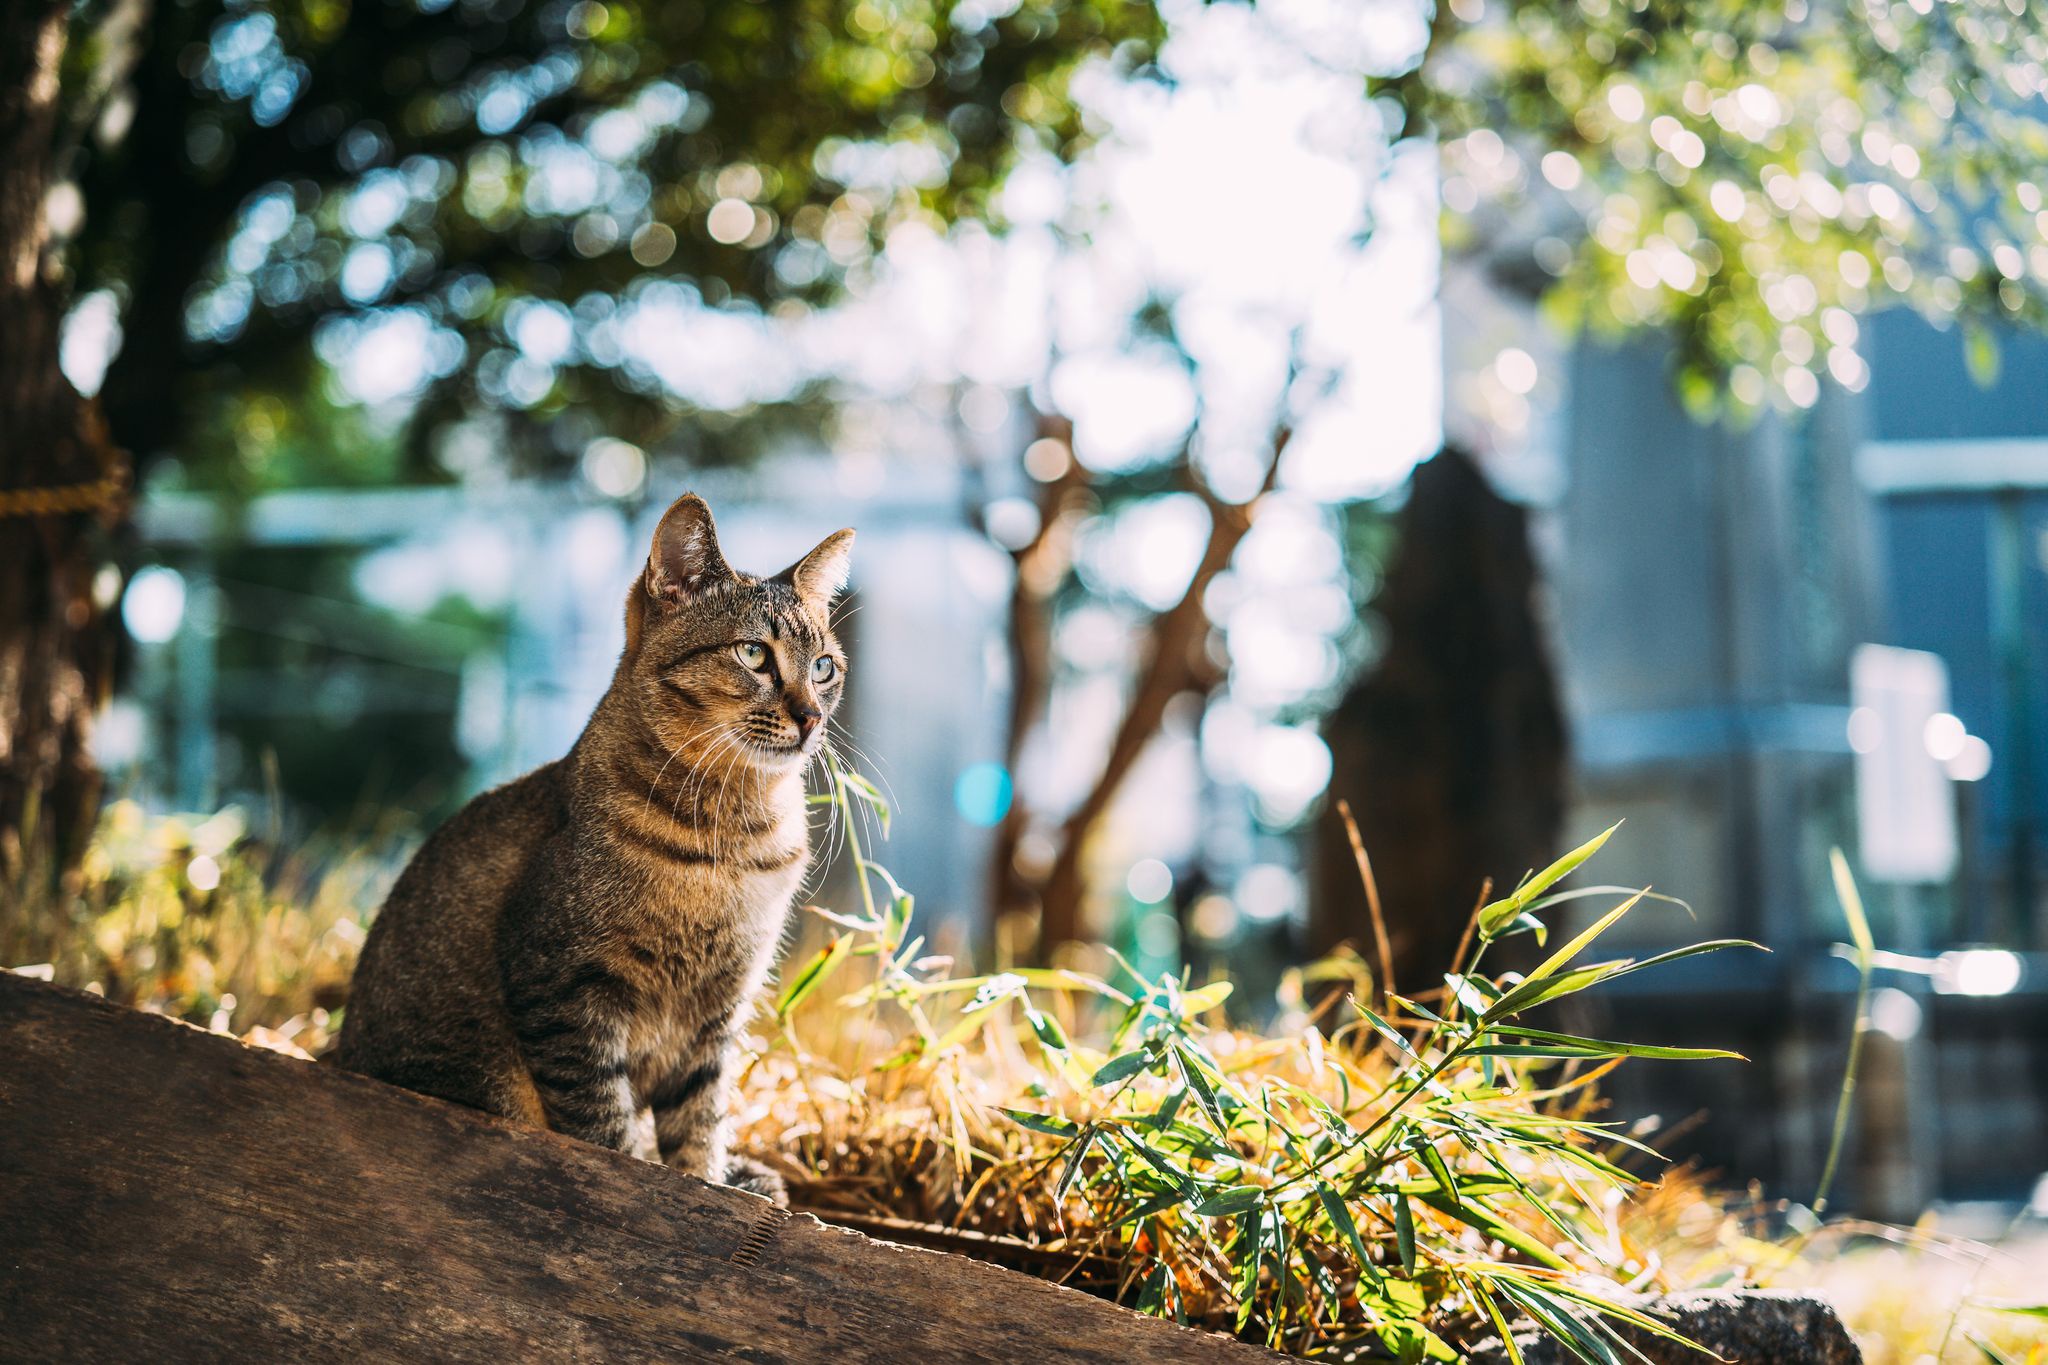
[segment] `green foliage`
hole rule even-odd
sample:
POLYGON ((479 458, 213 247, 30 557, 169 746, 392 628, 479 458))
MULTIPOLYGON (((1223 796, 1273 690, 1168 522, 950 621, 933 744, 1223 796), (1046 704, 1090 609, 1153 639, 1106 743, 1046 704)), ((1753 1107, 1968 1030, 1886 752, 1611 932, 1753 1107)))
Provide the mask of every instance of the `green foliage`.
MULTIPOLYGON (((1092 58, 1142 65, 1160 31, 1156 11, 1130 0, 1031 0, 1005 7, 932 0, 577 0, 200 0, 158 7, 138 32, 96 6, 82 8, 67 81, 75 124, 96 127, 67 168, 83 191, 86 219, 70 255, 80 287, 117 290, 127 336, 106 388, 116 435, 145 459, 174 448, 208 480, 256 488, 288 479, 287 447, 320 440, 300 422, 279 422, 228 466, 192 428, 227 419, 223 404, 267 400, 293 415, 328 376, 317 358, 365 322, 402 309, 437 332, 420 432, 480 410, 540 419, 598 405, 572 435, 657 439, 676 423, 675 401, 601 342, 575 345, 558 363, 514 372, 521 310, 549 309, 581 335, 652 285, 675 284, 690 303, 802 306, 828 298, 894 225, 988 214, 1004 173, 1022 150, 1070 152, 1084 132, 1065 91, 1073 69, 1092 58)), ((512 452, 543 461, 567 453, 540 440, 512 452)))
MULTIPOLYGON (((2041 167, 2048 150, 2042 99, 2048 32, 2040 7, 1986 0, 1749 3, 1745 0, 1454 0, 1438 11, 1426 60, 1380 87, 1409 128, 1443 137, 1454 251, 1490 231, 1504 211, 1536 230, 1535 264, 1550 273, 1549 306, 1559 320, 1609 333, 1649 323, 1678 336, 1681 392, 1699 408, 1753 407, 1771 395, 1808 407, 1828 373, 1858 389, 1868 372, 1857 354, 1858 315, 1902 300, 1936 317, 2039 324, 2048 269, 2041 167)), ((1972 369, 1989 369, 1988 332, 1972 329, 1972 369)))
MULTIPOLYGON (((834 1077, 830 1090, 878 1096, 884 1074, 922 1067, 957 1090, 979 1058, 1008 1058, 977 1091, 1009 1124, 952 1155, 977 1190, 1017 1171, 1070 1234, 1119 1267, 1113 1292, 1144 1312, 1226 1326, 1300 1354, 1374 1345, 1402 1360, 1449 1359, 1510 1316, 1533 1319, 1582 1361, 1609 1362, 1626 1353, 1612 1325, 1664 1331, 1615 1296, 1587 1288, 1589 1271, 1624 1281, 1643 1267, 1615 1225, 1615 1200, 1642 1183, 1622 1162, 1650 1152, 1590 1111, 1590 1083, 1625 1057, 1710 1061, 1734 1053, 1618 1043, 1529 1025, 1524 1016, 1540 1006, 1677 956, 1748 944, 1704 944, 1647 959, 1579 960, 1644 895, 1630 894, 1524 976, 1452 972, 1432 1005, 1395 997, 1384 1015, 1363 1003, 1367 982, 1343 1003, 1348 1023, 1262 1039, 1229 1031, 1218 1019, 1230 983, 1196 986, 1182 974, 1148 979, 1110 951, 1107 975, 1057 967, 960 978, 919 959, 922 940, 909 936, 910 901, 853 843, 856 876, 887 889, 881 900, 864 892, 864 917, 827 916, 839 932, 790 977, 775 1012, 789 1047, 832 976, 867 958, 870 977, 830 1006, 834 1020, 887 1003, 898 1012, 904 1040, 883 1062, 834 1077)), ((1479 924, 1479 947, 1523 927, 1545 890, 1595 852, 1599 839, 1537 876, 1479 924)), ((834 766, 825 802, 851 831, 873 790, 834 766)), ((933 1131, 966 1134, 968 1123, 935 1113, 933 1131)))
MULTIPOLYGON (((1395 1359, 1430 1360, 1524 1314, 1604 1361, 1600 1300, 1560 1270, 1667 1286, 1757 1283, 1818 1289, 1838 1305, 1872 1365, 2048 1360, 2036 1247, 1987 1248, 1936 1231, 1836 1222, 1787 1239, 1768 1234, 1776 1204, 1726 1206, 1683 1170, 1640 1185, 1623 1163, 1639 1151, 1621 1131, 1591 1119, 1593 1083, 1632 1049, 1499 1017, 1504 984, 1464 972, 1439 1009, 1366 1010, 1328 1033, 1307 1022, 1255 1034, 1220 1018, 1230 986, 1067 967, 959 977, 911 933, 912 901, 855 843, 870 883, 862 914, 817 913, 848 946, 836 957, 786 970, 776 1042, 760 1044, 742 1086, 742 1140, 789 1163, 797 1201, 831 1218, 909 1217, 934 1236, 955 1225, 980 1234, 960 1249, 1001 1259, 1028 1238, 1035 1256, 1017 1263, 1155 1312, 1316 1351, 1350 1342, 1395 1359), (1485 1056, 1483 1049, 1521 1047, 1556 1055, 1485 1056)), ((82 867, 61 886, 18 867, 0 889, 0 963, 304 1056, 331 1042, 365 919, 397 864, 383 852, 288 853, 239 814, 148 817, 133 803, 114 802, 82 867)), ((820 804, 880 815, 872 787, 834 783, 820 804)), ((1353 980, 1359 1001, 1372 989, 1355 964, 1329 963, 1311 975, 1353 980)), ((1549 980, 1576 977, 1569 960, 1549 980)))

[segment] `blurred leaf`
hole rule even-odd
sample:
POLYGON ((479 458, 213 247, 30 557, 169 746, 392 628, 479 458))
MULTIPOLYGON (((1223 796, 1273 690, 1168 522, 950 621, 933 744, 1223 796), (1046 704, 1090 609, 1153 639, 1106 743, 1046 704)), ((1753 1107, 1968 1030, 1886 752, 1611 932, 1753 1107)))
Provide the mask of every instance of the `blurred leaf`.
POLYGON ((1001 1111, 1016 1123, 1030 1130, 1065 1138, 1073 1138, 1081 1132, 1080 1128, 1071 1122, 1053 1115, 1039 1114, 1025 1111, 1006 1108, 1001 1111))
POLYGON ((1875 951, 1874 938, 1846 858, 1838 847, 1830 850, 1831 873, 1838 899, 1853 942, 1859 954, 1858 960, 1859 966, 1868 963, 1870 954, 1875 951))
POLYGON ((1964 329, 1964 351, 1966 366, 1969 376, 1979 388, 1989 389, 1997 383, 2001 368, 2000 349, 1996 335, 1986 326, 1969 326, 1964 329))
POLYGON ((1198 1204, 1194 1211, 1199 1215, 1207 1217, 1231 1216, 1248 1212, 1259 1207, 1265 1199, 1266 1191, 1256 1186, 1240 1186, 1212 1196, 1198 1204))
POLYGON ((792 979, 776 1003, 777 1021, 786 1022, 795 1009, 825 980, 847 960, 855 941, 850 934, 839 934, 807 962, 792 979))
POLYGON ((1091 1124, 1081 1131, 1077 1140, 1068 1149, 1063 1170, 1055 1190, 1055 1199, 1064 1200, 1081 1171, 1083 1160, 1096 1138, 1096 1131, 1091 1124))

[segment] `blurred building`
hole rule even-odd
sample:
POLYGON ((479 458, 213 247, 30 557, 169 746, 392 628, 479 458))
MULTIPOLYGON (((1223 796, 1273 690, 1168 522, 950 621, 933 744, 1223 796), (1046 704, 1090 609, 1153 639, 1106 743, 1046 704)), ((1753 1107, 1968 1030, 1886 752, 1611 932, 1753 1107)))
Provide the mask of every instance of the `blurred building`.
MULTIPOLYGON (((138 525, 153 564, 138 574, 124 607, 137 653, 130 690, 103 727, 101 747, 116 782, 183 809, 276 804, 298 832, 344 824, 352 807, 384 807, 423 831, 475 793, 564 754, 610 681, 623 641, 623 598, 643 564, 654 526, 681 483, 623 501, 567 481, 502 487, 286 491, 235 507, 210 494, 154 495, 142 505, 138 525)), ((938 465, 911 466, 887 483, 847 494, 823 459, 794 454, 752 475, 709 473, 688 481, 714 504, 722 544, 734 564, 773 573, 845 523, 859 525, 855 581, 839 627, 854 660, 843 727, 902 814, 881 857, 936 915, 955 915, 979 905, 988 824, 952 818, 953 783, 961 766, 997 753, 1001 678, 990 673, 1008 583, 1006 557, 963 524, 959 490, 938 465), (861 585, 887 584, 876 611, 861 585)))
POLYGON ((2039 859, 2048 617, 2048 343, 2003 338, 2004 366, 1988 387, 1966 372, 1964 337, 1900 313, 1874 319, 1863 338, 1872 377, 1861 395, 1828 388, 1811 412, 1741 425, 1694 423, 1671 398, 1666 357, 1654 343, 1576 347, 1549 435, 1559 470, 1549 532, 1560 656, 1577 757, 1574 832, 1629 822, 1601 858, 1600 878, 1685 896, 1698 917, 1639 913, 1627 927, 1643 947, 1716 936, 1756 939, 1773 954, 1716 953, 1620 983, 1602 999, 1616 1036, 1732 1046, 1755 1064, 1622 1069, 1617 1110, 1691 1125, 1674 1150, 1809 1198, 1823 1161, 1853 1017, 1854 971, 1829 948, 1848 935, 1829 880, 1828 849, 1871 849, 1856 803, 1850 660, 1860 643, 1930 650, 1947 664, 1956 734, 1978 736, 1994 757, 1982 780, 1953 782, 1961 857, 1941 880, 1893 884, 1861 875, 1880 948, 1945 962, 1883 974, 1846 1183, 1849 1200, 1868 1212, 1909 1218, 1929 1198, 2022 1198, 2048 1162, 2048 963, 2042 956, 2039 859))

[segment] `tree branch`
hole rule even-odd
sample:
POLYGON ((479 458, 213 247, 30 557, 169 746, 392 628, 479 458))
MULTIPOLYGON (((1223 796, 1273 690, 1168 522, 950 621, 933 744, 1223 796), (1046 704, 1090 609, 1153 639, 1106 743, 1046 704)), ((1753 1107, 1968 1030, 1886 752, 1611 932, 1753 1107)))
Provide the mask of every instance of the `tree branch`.
POLYGON ((1203 680, 1197 653, 1208 631, 1203 599, 1209 586, 1228 565, 1253 522, 1258 503, 1276 486, 1280 463, 1291 432, 1284 427, 1276 432, 1262 480, 1253 496, 1240 504, 1221 499, 1190 464, 1187 471, 1194 490, 1210 508, 1212 521, 1208 543, 1180 601, 1151 621, 1146 659, 1113 741, 1102 773, 1062 826, 1060 849, 1043 888, 1040 951, 1079 937, 1081 902, 1085 891, 1081 860, 1088 837, 1113 802, 1121 786, 1158 729, 1173 698, 1203 680))

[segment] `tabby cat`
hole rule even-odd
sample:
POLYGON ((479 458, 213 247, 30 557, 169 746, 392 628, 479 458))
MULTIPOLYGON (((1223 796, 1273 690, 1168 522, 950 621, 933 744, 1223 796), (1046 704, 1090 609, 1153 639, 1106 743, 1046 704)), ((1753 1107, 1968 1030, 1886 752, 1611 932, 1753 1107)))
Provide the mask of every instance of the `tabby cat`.
POLYGON ((725 1113, 734 1031, 766 978, 809 856, 804 773, 844 692, 845 661, 827 612, 848 577, 852 530, 837 531, 787 571, 766 580, 731 569, 720 551, 708 505, 686 494, 661 519, 644 573, 627 596, 625 649, 611 684, 567 756, 475 799, 422 845, 371 928, 356 974, 336 1059, 354 1071, 780 1198, 780 1181, 764 1167, 728 1153, 725 1113))

